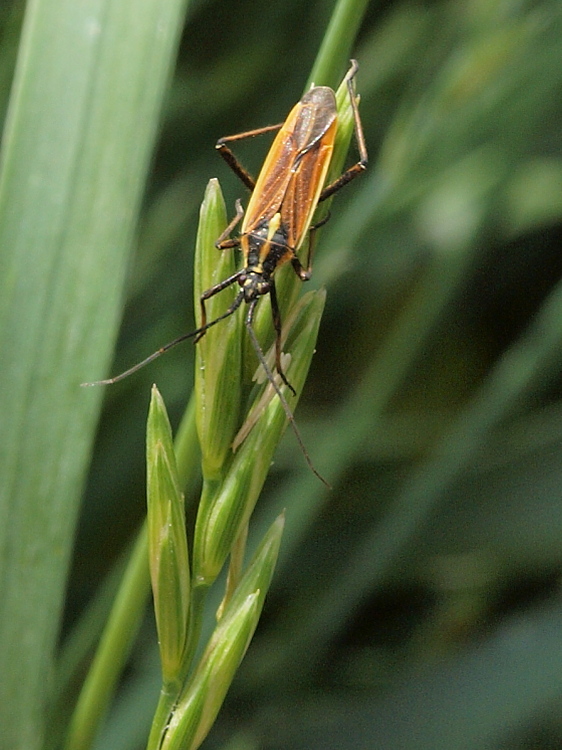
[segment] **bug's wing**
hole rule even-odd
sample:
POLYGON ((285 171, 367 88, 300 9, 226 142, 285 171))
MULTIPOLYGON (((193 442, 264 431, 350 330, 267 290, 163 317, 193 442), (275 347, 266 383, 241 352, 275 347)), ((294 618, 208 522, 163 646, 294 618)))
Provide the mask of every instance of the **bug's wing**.
POLYGON ((294 160, 295 151, 291 132, 287 132, 285 124, 275 139, 259 174, 247 208, 241 230, 243 234, 270 220, 274 214, 278 212, 291 177, 291 166, 294 160))
MULTIPOLYGON (((329 87, 315 87, 308 92, 292 110, 275 139, 263 165, 247 209, 242 228, 243 234, 270 219, 281 210, 282 222, 290 235, 301 242, 310 223, 312 215, 322 188, 332 152, 337 122, 337 112, 334 93, 329 87)), ((288 246, 296 249, 298 245, 289 240, 288 246)))
POLYGON ((329 143, 319 143, 304 154, 287 187, 281 210, 281 222, 287 233, 287 245, 296 252, 300 247, 310 226, 324 183, 333 150, 333 141, 329 143))

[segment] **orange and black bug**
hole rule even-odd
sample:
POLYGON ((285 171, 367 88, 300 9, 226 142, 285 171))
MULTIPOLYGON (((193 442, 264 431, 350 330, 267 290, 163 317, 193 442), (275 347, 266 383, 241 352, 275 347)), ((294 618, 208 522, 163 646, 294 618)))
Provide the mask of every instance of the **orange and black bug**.
POLYGON ((284 123, 250 131, 220 139, 215 147, 235 173, 252 192, 246 213, 238 200, 236 204, 236 215, 215 244, 220 249, 241 247, 245 267, 201 294, 201 324, 199 328, 172 341, 133 367, 117 376, 94 384, 111 384, 125 378, 189 337, 198 342, 209 328, 233 314, 244 302, 248 304, 245 325, 258 358, 279 398, 310 468, 324 481, 313 467, 295 423, 292 412, 267 362, 253 328, 254 314, 260 298, 269 293, 275 334, 275 367, 283 383, 295 394, 281 366, 281 319, 274 278, 275 271, 289 261, 302 282, 310 278, 312 258, 312 234, 326 219, 315 225, 311 223, 318 204, 330 197, 365 169, 368 157, 352 81, 359 66, 354 59, 345 78, 352 108, 360 159, 329 185, 324 185, 332 156, 338 123, 338 116, 334 91, 327 86, 313 86, 292 109, 284 123), (256 182, 241 165, 227 144, 279 129, 256 182), (205 302, 235 282, 242 288, 226 312, 207 323, 205 302), (302 265, 297 254, 308 235, 309 241, 306 268, 302 265), (240 234, 235 240, 229 236, 242 219, 240 234))

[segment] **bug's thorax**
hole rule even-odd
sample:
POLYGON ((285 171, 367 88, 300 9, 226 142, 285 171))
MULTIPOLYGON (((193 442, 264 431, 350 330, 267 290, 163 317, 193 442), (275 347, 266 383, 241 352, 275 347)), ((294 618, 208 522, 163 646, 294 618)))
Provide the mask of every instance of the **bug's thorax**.
POLYGON ((238 281, 244 292, 245 301, 249 302, 257 297, 268 293, 271 288, 270 280, 275 270, 294 256, 294 250, 287 245, 287 233, 281 222, 281 214, 277 213, 268 221, 264 221, 249 232, 241 236, 240 240, 245 259, 245 269, 238 281))

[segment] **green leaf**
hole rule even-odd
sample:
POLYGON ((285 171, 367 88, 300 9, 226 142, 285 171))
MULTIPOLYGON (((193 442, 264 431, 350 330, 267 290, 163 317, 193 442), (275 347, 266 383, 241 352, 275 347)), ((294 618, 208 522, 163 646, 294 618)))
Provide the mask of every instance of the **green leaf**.
POLYGON ((219 711, 225 696, 257 626, 264 602, 274 571, 284 526, 284 517, 280 515, 271 526, 264 537, 214 631, 195 671, 187 685, 170 720, 167 733, 162 746, 163 750, 179 750, 185 748, 196 750, 207 735, 219 711))
POLYGON ((0 183, 0 348, 2 355, 3 386, 0 396, 2 427, 0 442, 0 631, 1 653, 0 724, 5 747, 34 750, 41 745, 46 701, 81 490, 103 391, 83 391, 78 385, 106 372, 119 320, 126 265, 165 92, 183 18, 184 0, 127 0, 117 3, 107 0, 38 0, 28 4, 2 145, 0 183))
MULTIPOLYGON (((197 425, 202 454, 203 477, 207 480, 219 478, 226 459, 231 453, 231 446, 238 420, 242 387, 241 376, 241 341, 244 334, 241 316, 239 311, 208 330, 196 346, 195 388, 197 403, 197 425)), ((230 276, 236 271, 236 252, 232 249, 219 251, 214 244, 227 225, 224 200, 217 180, 210 180, 201 208, 196 247, 194 296, 195 312, 198 326, 202 324, 200 300, 201 294, 230 276)), ((236 283, 210 298, 205 304, 208 323, 226 312, 240 288, 236 283)))
MULTIPOLYGON (((235 455, 222 485, 205 486, 198 512, 195 531, 193 561, 193 577, 200 583, 208 585, 215 579, 241 530, 249 520, 268 474, 274 452, 287 426, 287 417, 280 400, 269 382, 263 392, 261 385, 256 391, 254 402, 250 407, 241 446, 235 455)), ((316 293, 310 292, 301 299, 286 322, 291 332, 288 348, 292 357, 287 373, 299 394, 302 390, 314 351, 319 326, 325 300, 325 293, 321 291, 316 293)), ((297 397, 289 396, 289 405, 294 407, 298 401, 297 397)))
POLYGON ((162 398, 157 388, 153 386, 147 429, 147 485, 149 560, 164 684, 178 681, 182 670, 183 658, 187 639, 190 592, 189 559, 185 523, 184 498, 179 488, 178 475, 170 425, 162 398))

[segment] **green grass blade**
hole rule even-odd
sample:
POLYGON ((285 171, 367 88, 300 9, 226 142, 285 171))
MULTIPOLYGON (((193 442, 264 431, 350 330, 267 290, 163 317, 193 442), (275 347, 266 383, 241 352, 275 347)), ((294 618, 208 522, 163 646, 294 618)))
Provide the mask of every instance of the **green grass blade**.
POLYGON ((308 81, 307 90, 311 84, 336 86, 341 75, 343 66, 349 57, 368 4, 368 0, 339 0, 334 10, 308 81))
POLYGON ((79 383, 104 374, 116 334, 127 258, 185 4, 183 0, 163 4, 155 0, 75 3, 71 0, 37 0, 28 5, 2 146, 0 184, 0 341, 3 381, 0 403, 3 430, 0 439, 0 590, 2 601, 0 627, 2 687, 0 693, 1 748, 33 750, 41 745, 44 715, 78 504, 102 392, 80 390, 79 383))
POLYGON ((147 528, 145 524, 140 531, 133 550, 101 641, 81 692, 77 707, 73 715, 65 745, 65 750, 85 750, 90 747, 99 727, 100 717, 104 716, 107 706, 113 695, 113 690, 128 655, 140 623, 139 613, 145 609, 149 593, 149 579, 147 545, 147 528))

